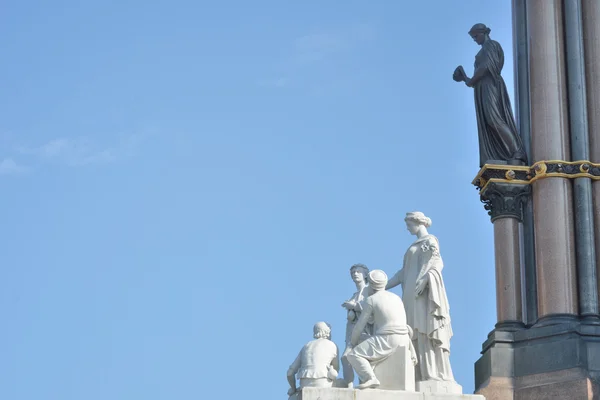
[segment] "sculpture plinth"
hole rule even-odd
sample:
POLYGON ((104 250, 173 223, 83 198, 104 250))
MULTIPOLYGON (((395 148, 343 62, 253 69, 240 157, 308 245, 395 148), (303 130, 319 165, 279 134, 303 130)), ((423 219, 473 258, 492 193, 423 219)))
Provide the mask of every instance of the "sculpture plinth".
POLYGON ((305 388, 288 399, 290 400, 485 400, 485 396, 479 395, 446 394, 444 393, 425 393, 394 390, 383 390, 375 389, 361 390, 341 388, 305 388))

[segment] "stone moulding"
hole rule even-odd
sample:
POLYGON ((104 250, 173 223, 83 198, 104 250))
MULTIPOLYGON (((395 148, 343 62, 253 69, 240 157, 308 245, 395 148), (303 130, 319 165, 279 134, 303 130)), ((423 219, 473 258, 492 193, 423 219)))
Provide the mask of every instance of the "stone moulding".
POLYGON ((600 164, 596 164, 586 160, 574 161, 552 160, 543 160, 535 163, 531 166, 503 165, 497 164, 486 164, 482 167, 472 183, 480 192, 484 191, 489 183, 505 183, 527 185, 531 184, 536 181, 542 179, 555 177, 571 179, 580 178, 589 178, 593 180, 600 180, 600 164))

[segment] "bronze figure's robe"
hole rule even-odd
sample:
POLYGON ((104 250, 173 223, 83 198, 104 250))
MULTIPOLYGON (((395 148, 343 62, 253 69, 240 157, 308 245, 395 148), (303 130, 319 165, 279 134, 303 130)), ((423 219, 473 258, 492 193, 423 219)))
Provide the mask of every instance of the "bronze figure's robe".
POLYGON ((484 68, 487 72, 474 86, 474 96, 478 127, 480 155, 480 167, 490 160, 500 160, 504 161, 517 160, 527 164, 526 155, 521 138, 517 131, 506 86, 501 74, 504 63, 504 54, 502 48, 498 42, 488 39, 482 46, 475 58, 475 70, 484 68))

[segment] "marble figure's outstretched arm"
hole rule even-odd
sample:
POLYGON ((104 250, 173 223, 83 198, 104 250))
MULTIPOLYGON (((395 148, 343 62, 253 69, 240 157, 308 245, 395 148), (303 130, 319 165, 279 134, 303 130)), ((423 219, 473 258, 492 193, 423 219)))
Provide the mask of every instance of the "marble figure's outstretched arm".
POLYGON ((403 268, 395 274, 388 282, 385 289, 388 290, 393 288, 403 283, 404 278, 403 276, 404 270, 403 268))

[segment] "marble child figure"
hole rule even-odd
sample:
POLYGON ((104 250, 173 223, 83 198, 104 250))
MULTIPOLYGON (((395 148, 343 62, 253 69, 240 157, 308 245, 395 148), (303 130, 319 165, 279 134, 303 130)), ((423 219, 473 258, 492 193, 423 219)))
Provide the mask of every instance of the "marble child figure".
POLYGON ((415 242, 410 246, 405 254, 402 269, 391 278, 387 285, 387 290, 402 284, 402 296, 406 313, 407 322, 413 329, 413 343, 417 353, 418 362, 415 373, 417 383, 429 381, 454 381, 449 359, 450 349, 450 340, 453 334, 449 312, 449 306, 445 288, 441 273, 443 263, 439 251, 438 238, 428 233, 427 229, 431 224, 431 220, 420 212, 411 212, 406 215, 405 222, 410 233, 417 236, 415 242))
POLYGON ((402 301, 398 296, 385 290, 388 279, 386 274, 380 270, 374 270, 369 273, 369 295, 365 301, 362 312, 353 330, 351 337, 352 350, 347 354, 347 358, 359 377, 362 383, 358 385, 359 389, 379 387, 380 383, 374 373, 373 366, 384 360, 401 346, 411 348, 410 330, 406 322, 406 316, 402 301), (365 340, 362 339, 363 332, 369 321, 373 321, 373 334, 365 340))
MULTIPOLYGON (((364 264, 355 264, 350 269, 350 275, 356 286, 356 291, 349 300, 345 301, 342 305, 347 311, 347 317, 345 343, 346 347, 342 356, 341 361, 343 369, 343 385, 347 387, 351 387, 354 380, 354 375, 352 367, 347 359, 347 356, 351 349, 351 337, 353 329, 360 316, 363 306, 363 302, 368 295, 368 288, 367 283, 369 270, 364 264)), ((367 325, 362 336, 363 341, 370 335, 370 325, 367 325)))
POLYGON ((300 389, 304 387, 331 387, 333 382, 336 378, 339 370, 338 349, 334 342, 330 341, 331 335, 331 327, 326 322, 319 322, 314 325, 313 332, 314 339, 306 344, 301 350, 296 358, 287 371, 287 377, 290 387, 288 395, 292 395, 298 391, 296 384, 296 374, 300 382, 300 389))

